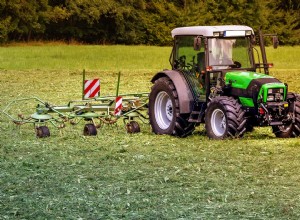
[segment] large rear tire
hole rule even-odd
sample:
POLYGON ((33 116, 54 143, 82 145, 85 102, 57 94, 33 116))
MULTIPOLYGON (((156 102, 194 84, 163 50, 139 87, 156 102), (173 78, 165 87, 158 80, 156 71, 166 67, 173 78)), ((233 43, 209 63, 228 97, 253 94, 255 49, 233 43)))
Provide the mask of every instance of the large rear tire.
POLYGON ((166 134, 173 135, 181 137, 185 137, 193 132, 195 128, 195 123, 188 122, 189 114, 180 114, 178 94, 174 85, 172 81, 167 77, 163 77, 156 80, 151 90, 149 97, 149 117, 153 132, 157 134, 166 134))
POLYGON ((246 130, 246 120, 244 116, 246 112, 242 108, 241 104, 238 103, 238 101, 231 97, 224 96, 220 96, 211 100, 208 105, 206 110, 205 119, 205 126, 208 137, 214 139, 224 139, 229 137, 233 138, 238 137, 242 137, 246 130))
POLYGON ((281 138, 287 138, 298 137, 300 134, 300 94, 288 93, 287 98, 288 103, 289 101, 289 113, 293 116, 293 120, 286 124, 278 126, 273 126, 272 129, 276 137, 281 138))

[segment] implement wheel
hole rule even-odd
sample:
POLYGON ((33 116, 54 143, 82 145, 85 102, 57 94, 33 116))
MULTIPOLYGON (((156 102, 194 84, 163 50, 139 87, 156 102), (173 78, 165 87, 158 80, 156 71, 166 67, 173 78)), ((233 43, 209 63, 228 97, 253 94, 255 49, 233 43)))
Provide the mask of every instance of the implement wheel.
POLYGON ((38 126, 40 127, 36 127, 36 137, 41 138, 49 137, 50 136, 50 132, 47 126, 38 126))
POLYGON ((140 128, 139 124, 135 121, 130 121, 130 122, 126 124, 126 127, 127 133, 138 133, 140 132, 140 128))
POLYGON ((86 136, 96 136, 97 134, 97 130, 95 125, 93 124, 86 124, 84 127, 83 135, 84 134, 86 136))

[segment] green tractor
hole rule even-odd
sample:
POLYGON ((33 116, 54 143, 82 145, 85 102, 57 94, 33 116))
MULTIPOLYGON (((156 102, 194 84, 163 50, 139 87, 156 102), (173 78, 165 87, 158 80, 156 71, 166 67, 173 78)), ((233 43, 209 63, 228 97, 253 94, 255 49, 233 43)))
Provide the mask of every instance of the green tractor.
POLYGON ((296 137, 300 135, 300 95, 288 91, 288 85, 269 75, 269 68, 273 65, 267 62, 264 41, 265 36, 273 37, 273 45, 276 49, 278 42, 277 36, 269 35, 263 35, 260 30, 257 37, 251 27, 239 25, 229 25, 227 26, 200 26, 175 28, 172 32, 174 44, 170 59, 172 70, 164 70, 156 74, 152 79, 153 85, 149 97, 149 117, 153 132, 157 134, 166 134, 184 137, 192 133, 200 123, 205 123, 206 132, 209 138, 220 139, 242 137, 246 131, 252 131, 254 126, 271 126, 275 136, 283 138, 296 137))

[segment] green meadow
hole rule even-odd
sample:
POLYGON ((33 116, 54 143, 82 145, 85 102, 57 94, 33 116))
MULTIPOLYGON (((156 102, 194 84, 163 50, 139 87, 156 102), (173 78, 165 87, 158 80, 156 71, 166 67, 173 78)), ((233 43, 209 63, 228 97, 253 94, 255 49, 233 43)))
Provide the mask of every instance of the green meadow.
MULTIPOLYGON (((64 129, 58 130, 50 125, 51 138, 37 139, 32 125, 28 124, 18 127, 8 120, 4 115, 0 113, 0 219, 300 219, 300 138, 277 139, 270 128, 257 128, 240 139, 217 141, 208 139, 205 134, 204 126, 200 125, 191 136, 182 139, 170 136, 152 134, 149 124, 141 124, 141 133, 131 135, 126 133, 122 120, 115 126, 102 126, 95 137, 87 137, 82 134, 84 124, 73 126, 69 125, 64 129)), ((81 98, 82 86, 82 70, 86 70, 87 78, 99 77, 101 81, 101 95, 115 94, 118 72, 121 72, 120 93, 149 92, 151 87, 150 78, 158 71, 169 68, 170 47, 136 46, 102 46, 47 44, 34 43, 29 45, 12 45, 0 48, 0 111, 13 99, 35 96, 56 105, 66 105, 68 101, 81 98)), ((272 75, 289 84, 289 90, 300 93, 300 63, 298 57, 300 46, 294 47, 267 48, 268 61, 274 63, 274 68, 269 71, 272 75)), ((33 114, 36 103, 29 101, 15 106, 16 113, 33 114)))

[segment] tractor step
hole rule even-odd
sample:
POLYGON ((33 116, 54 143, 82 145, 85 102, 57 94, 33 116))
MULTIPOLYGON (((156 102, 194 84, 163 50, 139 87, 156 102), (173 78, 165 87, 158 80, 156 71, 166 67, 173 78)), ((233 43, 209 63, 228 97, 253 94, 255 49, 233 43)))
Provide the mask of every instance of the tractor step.
POLYGON ((196 123, 200 123, 201 121, 200 111, 192 111, 188 120, 188 122, 196 123))
POLYGON ((284 124, 280 121, 276 121, 278 122, 270 122, 270 126, 277 126, 282 125, 284 124))

